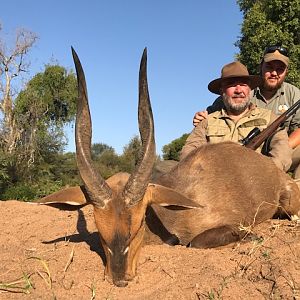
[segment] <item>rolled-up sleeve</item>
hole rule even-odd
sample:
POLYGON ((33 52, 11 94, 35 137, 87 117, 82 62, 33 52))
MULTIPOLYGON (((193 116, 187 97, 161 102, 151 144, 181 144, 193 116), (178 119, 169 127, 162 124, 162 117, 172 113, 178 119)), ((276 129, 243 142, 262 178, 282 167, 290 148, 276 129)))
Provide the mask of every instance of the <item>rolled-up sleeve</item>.
POLYGON ((208 124, 207 119, 204 119, 196 126, 188 137, 185 144, 181 150, 180 159, 181 160, 189 154, 189 153, 207 143, 206 132, 207 126, 208 124))

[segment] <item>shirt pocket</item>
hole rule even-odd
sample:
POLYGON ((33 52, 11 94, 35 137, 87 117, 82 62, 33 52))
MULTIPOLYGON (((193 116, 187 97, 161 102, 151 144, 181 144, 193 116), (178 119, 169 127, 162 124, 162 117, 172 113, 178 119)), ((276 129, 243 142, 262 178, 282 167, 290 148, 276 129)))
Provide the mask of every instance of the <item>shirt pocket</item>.
POLYGON ((261 119, 255 119, 244 122, 240 127, 248 128, 250 127, 255 128, 253 127, 266 128, 268 124, 268 121, 265 119, 259 118, 261 119))
POLYGON ((244 138, 256 127, 260 129, 261 131, 265 129, 266 128, 268 124, 267 120, 263 119, 256 119, 254 120, 250 120, 242 124, 238 127, 238 130, 240 138, 244 138))
POLYGON ((209 136, 224 136, 230 134, 230 129, 228 127, 216 126, 210 126, 207 129, 207 131, 206 135, 209 136))
POLYGON ((206 135, 207 137, 207 141, 211 143, 218 143, 225 140, 228 140, 228 136, 230 136, 230 130, 228 127, 216 126, 209 126, 207 129, 206 135))

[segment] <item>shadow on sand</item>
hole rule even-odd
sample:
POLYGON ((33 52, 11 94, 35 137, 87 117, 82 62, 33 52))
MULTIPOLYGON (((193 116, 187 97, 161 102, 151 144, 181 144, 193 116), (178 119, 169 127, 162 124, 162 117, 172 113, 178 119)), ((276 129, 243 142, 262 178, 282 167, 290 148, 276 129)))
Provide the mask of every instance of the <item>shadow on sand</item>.
POLYGON ((81 209, 82 207, 78 208, 78 206, 74 207, 66 205, 58 204, 60 205, 52 204, 48 206, 52 206, 61 210, 71 211, 76 210, 78 211, 77 228, 78 233, 70 235, 57 238, 53 240, 41 242, 44 244, 51 244, 68 241, 72 243, 79 243, 86 242, 89 246, 91 251, 96 252, 100 257, 105 267, 106 264, 106 259, 105 255, 100 239, 98 232, 90 233, 87 229, 87 225, 85 217, 81 209))

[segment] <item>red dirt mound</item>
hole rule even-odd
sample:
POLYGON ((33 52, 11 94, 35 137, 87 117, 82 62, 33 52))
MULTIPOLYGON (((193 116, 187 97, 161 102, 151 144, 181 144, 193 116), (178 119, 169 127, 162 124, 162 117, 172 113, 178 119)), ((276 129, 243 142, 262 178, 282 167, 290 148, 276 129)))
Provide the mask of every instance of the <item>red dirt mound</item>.
POLYGON ((255 240, 228 246, 221 249, 213 249, 203 250, 186 248, 181 246, 172 247, 165 245, 144 246, 139 260, 137 277, 124 288, 118 288, 103 279, 104 270, 101 249, 93 218, 92 207, 87 206, 77 211, 66 211, 51 207, 14 201, 0 201, 1 230, 0 255, 0 299, 145 299, 300 299, 300 223, 284 220, 271 220, 252 229, 257 236, 255 240))

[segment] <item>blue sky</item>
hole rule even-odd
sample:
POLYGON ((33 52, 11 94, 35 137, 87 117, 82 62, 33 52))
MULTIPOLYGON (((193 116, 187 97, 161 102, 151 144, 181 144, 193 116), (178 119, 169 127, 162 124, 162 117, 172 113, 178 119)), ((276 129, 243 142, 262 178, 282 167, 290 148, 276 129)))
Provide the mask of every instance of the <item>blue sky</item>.
MULTIPOLYGON (((137 115, 138 85, 138 73, 140 58, 145 46, 148 50, 148 83, 154 116, 157 151, 160 155, 162 147, 183 134, 192 131, 192 118, 195 112, 203 109, 216 98, 207 89, 208 83, 219 76, 223 65, 234 60, 235 56, 240 50, 233 45, 240 35, 242 15, 235 0, 188 0, 184 1, 174 0, 154 0, 150 1, 140 0, 81 0, 20 0, 18 1, 4 1, 1 6, 2 36, 12 37, 17 28, 23 27, 36 33, 39 39, 29 54, 31 76, 43 70, 45 64, 54 61, 69 69, 74 69, 70 47, 74 47, 79 56, 85 72, 93 125, 93 143, 100 142, 111 145, 119 154, 134 135, 138 134, 137 115)), ((68 126, 67 131, 69 143, 65 151, 75 151, 74 140, 74 130, 68 126)))

